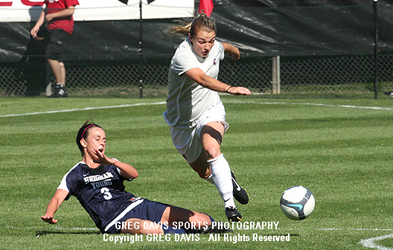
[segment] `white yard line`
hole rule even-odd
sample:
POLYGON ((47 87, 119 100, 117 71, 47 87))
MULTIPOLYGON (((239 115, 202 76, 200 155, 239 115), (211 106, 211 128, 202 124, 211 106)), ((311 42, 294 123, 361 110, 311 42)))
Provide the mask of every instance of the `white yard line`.
POLYGON ((326 231, 393 231, 393 229, 391 228, 320 228, 315 230, 326 231))
MULTIPOLYGON (((81 228, 65 228, 57 226, 54 226, 50 229, 59 230, 81 230, 85 231, 100 230, 97 228, 85 228, 87 227, 81 228)), ((18 226, 6 225, 7 228, 18 229, 42 229, 42 228, 37 226, 25 227, 18 226)))
POLYGON ((370 106, 366 106, 346 105, 336 105, 332 104, 312 103, 305 103, 285 102, 265 102, 247 101, 238 101, 234 100, 236 101, 225 101, 228 103, 241 103, 245 104, 250 103, 257 104, 276 105, 293 105, 312 106, 331 107, 349 108, 360 109, 380 110, 385 110, 392 111, 393 109, 393 108, 376 107, 370 106))
POLYGON ((77 109, 68 109, 62 110, 46 111, 38 112, 26 113, 16 114, 0 115, 0 118, 11 117, 17 117, 34 115, 47 114, 51 114, 62 113, 80 111, 93 110, 106 109, 119 108, 130 107, 141 106, 154 105, 158 105, 165 104, 165 102, 158 102, 154 103, 141 103, 131 104, 117 105, 111 106, 93 107, 89 107, 77 109))
POLYGON ((389 235, 380 236, 367 239, 364 239, 359 242, 359 244, 363 245, 365 247, 370 248, 374 248, 380 250, 391 250, 392 248, 385 247, 377 244, 376 245, 376 241, 378 241, 389 238, 393 238, 393 234, 389 234, 389 235))
MULTIPOLYGON (((224 103, 231 103, 248 104, 253 103, 251 104, 272 105, 296 105, 311 106, 330 107, 349 108, 358 109, 381 110, 389 111, 393 111, 393 108, 376 107, 370 106, 343 105, 324 104, 320 103, 306 103, 284 102, 269 102, 245 101, 236 101, 238 100, 232 101, 224 100, 224 103)), ((118 108, 131 107, 139 106, 156 105, 162 105, 166 102, 156 102, 154 103, 141 103, 129 104, 109 106, 93 107, 89 107, 77 109, 70 109, 60 110, 46 111, 38 112, 24 113, 16 114, 0 115, 0 118, 13 117, 18 117, 35 115, 48 114, 53 114, 70 112, 81 111, 91 110, 108 109, 118 108)))

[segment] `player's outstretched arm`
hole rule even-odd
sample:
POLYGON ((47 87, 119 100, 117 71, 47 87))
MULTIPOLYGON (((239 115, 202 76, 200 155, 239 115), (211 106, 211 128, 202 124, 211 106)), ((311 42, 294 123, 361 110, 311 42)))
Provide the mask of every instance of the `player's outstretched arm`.
POLYGON ((234 95, 250 95, 251 93, 252 92, 248 89, 243 87, 231 87, 233 86, 229 87, 226 91, 228 93, 234 95))
POLYGON ((57 189, 54 195, 49 203, 47 207, 46 212, 44 216, 41 216, 42 220, 43 220, 48 223, 53 224, 58 223, 56 222, 58 221, 53 218, 55 213, 58 209, 67 196, 68 195, 68 191, 61 189, 57 189))
POLYGON ((186 76, 190 78, 194 81, 203 86, 212 90, 220 92, 226 92, 230 94, 237 95, 250 95, 251 93, 252 92, 248 89, 243 87, 233 87, 220 81, 205 74, 205 73, 202 69, 198 68, 193 68, 185 72, 186 76))
POLYGON ((240 52, 238 48, 229 43, 222 43, 222 44, 224 48, 224 53, 228 55, 229 55, 230 58, 235 61, 239 59, 240 59, 240 52))
POLYGON ((138 173, 136 169, 132 166, 131 165, 120 161, 115 161, 113 165, 114 165, 120 169, 121 170, 121 174, 124 178, 129 179, 134 179, 138 177, 138 173))

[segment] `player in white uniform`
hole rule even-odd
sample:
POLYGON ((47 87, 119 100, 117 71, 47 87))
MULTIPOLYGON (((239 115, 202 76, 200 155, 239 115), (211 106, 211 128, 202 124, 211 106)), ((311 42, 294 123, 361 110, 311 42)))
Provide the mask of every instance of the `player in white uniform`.
POLYGON ((194 19, 190 26, 175 26, 169 31, 174 34, 184 34, 188 37, 178 47, 171 61, 168 77, 169 90, 167 100, 167 110, 163 116, 170 127, 173 142, 178 151, 201 177, 216 185, 219 192, 225 204, 225 213, 230 221, 240 221, 242 217, 235 207, 234 196, 241 204, 247 204, 249 199, 246 191, 237 184, 235 177, 220 149, 224 133, 230 127, 225 121, 225 109, 220 99, 218 92, 225 92, 235 95, 250 95, 251 91, 243 87, 234 87, 217 80, 220 60, 224 59, 224 55, 228 54, 233 60, 238 60, 240 56, 239 49, 230 44, 216 41, 216 26, 213 20, 202 14, 194 19))

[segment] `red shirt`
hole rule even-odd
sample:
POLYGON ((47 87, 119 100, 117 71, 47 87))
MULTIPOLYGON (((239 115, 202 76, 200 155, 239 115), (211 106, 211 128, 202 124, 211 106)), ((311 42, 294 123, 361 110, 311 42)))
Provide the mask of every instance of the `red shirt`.
MULTIPOLYGON (((44 2, 46 6, 47 10, 47 14, 58 12, 67 8, 71 6, 79 5, 79 4, 78 0, 45 0, 44 2)), ((71 15, 70 17, 64 18, 56 18, 47 23, 47 30, 62 29, 70 34, 72 34, 74 23, 73 17, 71 15)))

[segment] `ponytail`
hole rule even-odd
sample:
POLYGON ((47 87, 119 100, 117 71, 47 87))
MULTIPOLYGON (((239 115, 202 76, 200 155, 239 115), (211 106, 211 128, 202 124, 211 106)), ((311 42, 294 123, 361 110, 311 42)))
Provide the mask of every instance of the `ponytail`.
POLYGON ((175 35, 179 34, 184 35, 188 35, 195 36, 198 31, 200 30, 204 30, 209 32, 213 31, 217 34, 217 30, 216 25, 214 20, 206 16, 206 14, 202 13, 198 15, 197 15, 192 22, 180 21, 181 22, 177 25, 172 26, 165 31, 167 35, 175 35))

